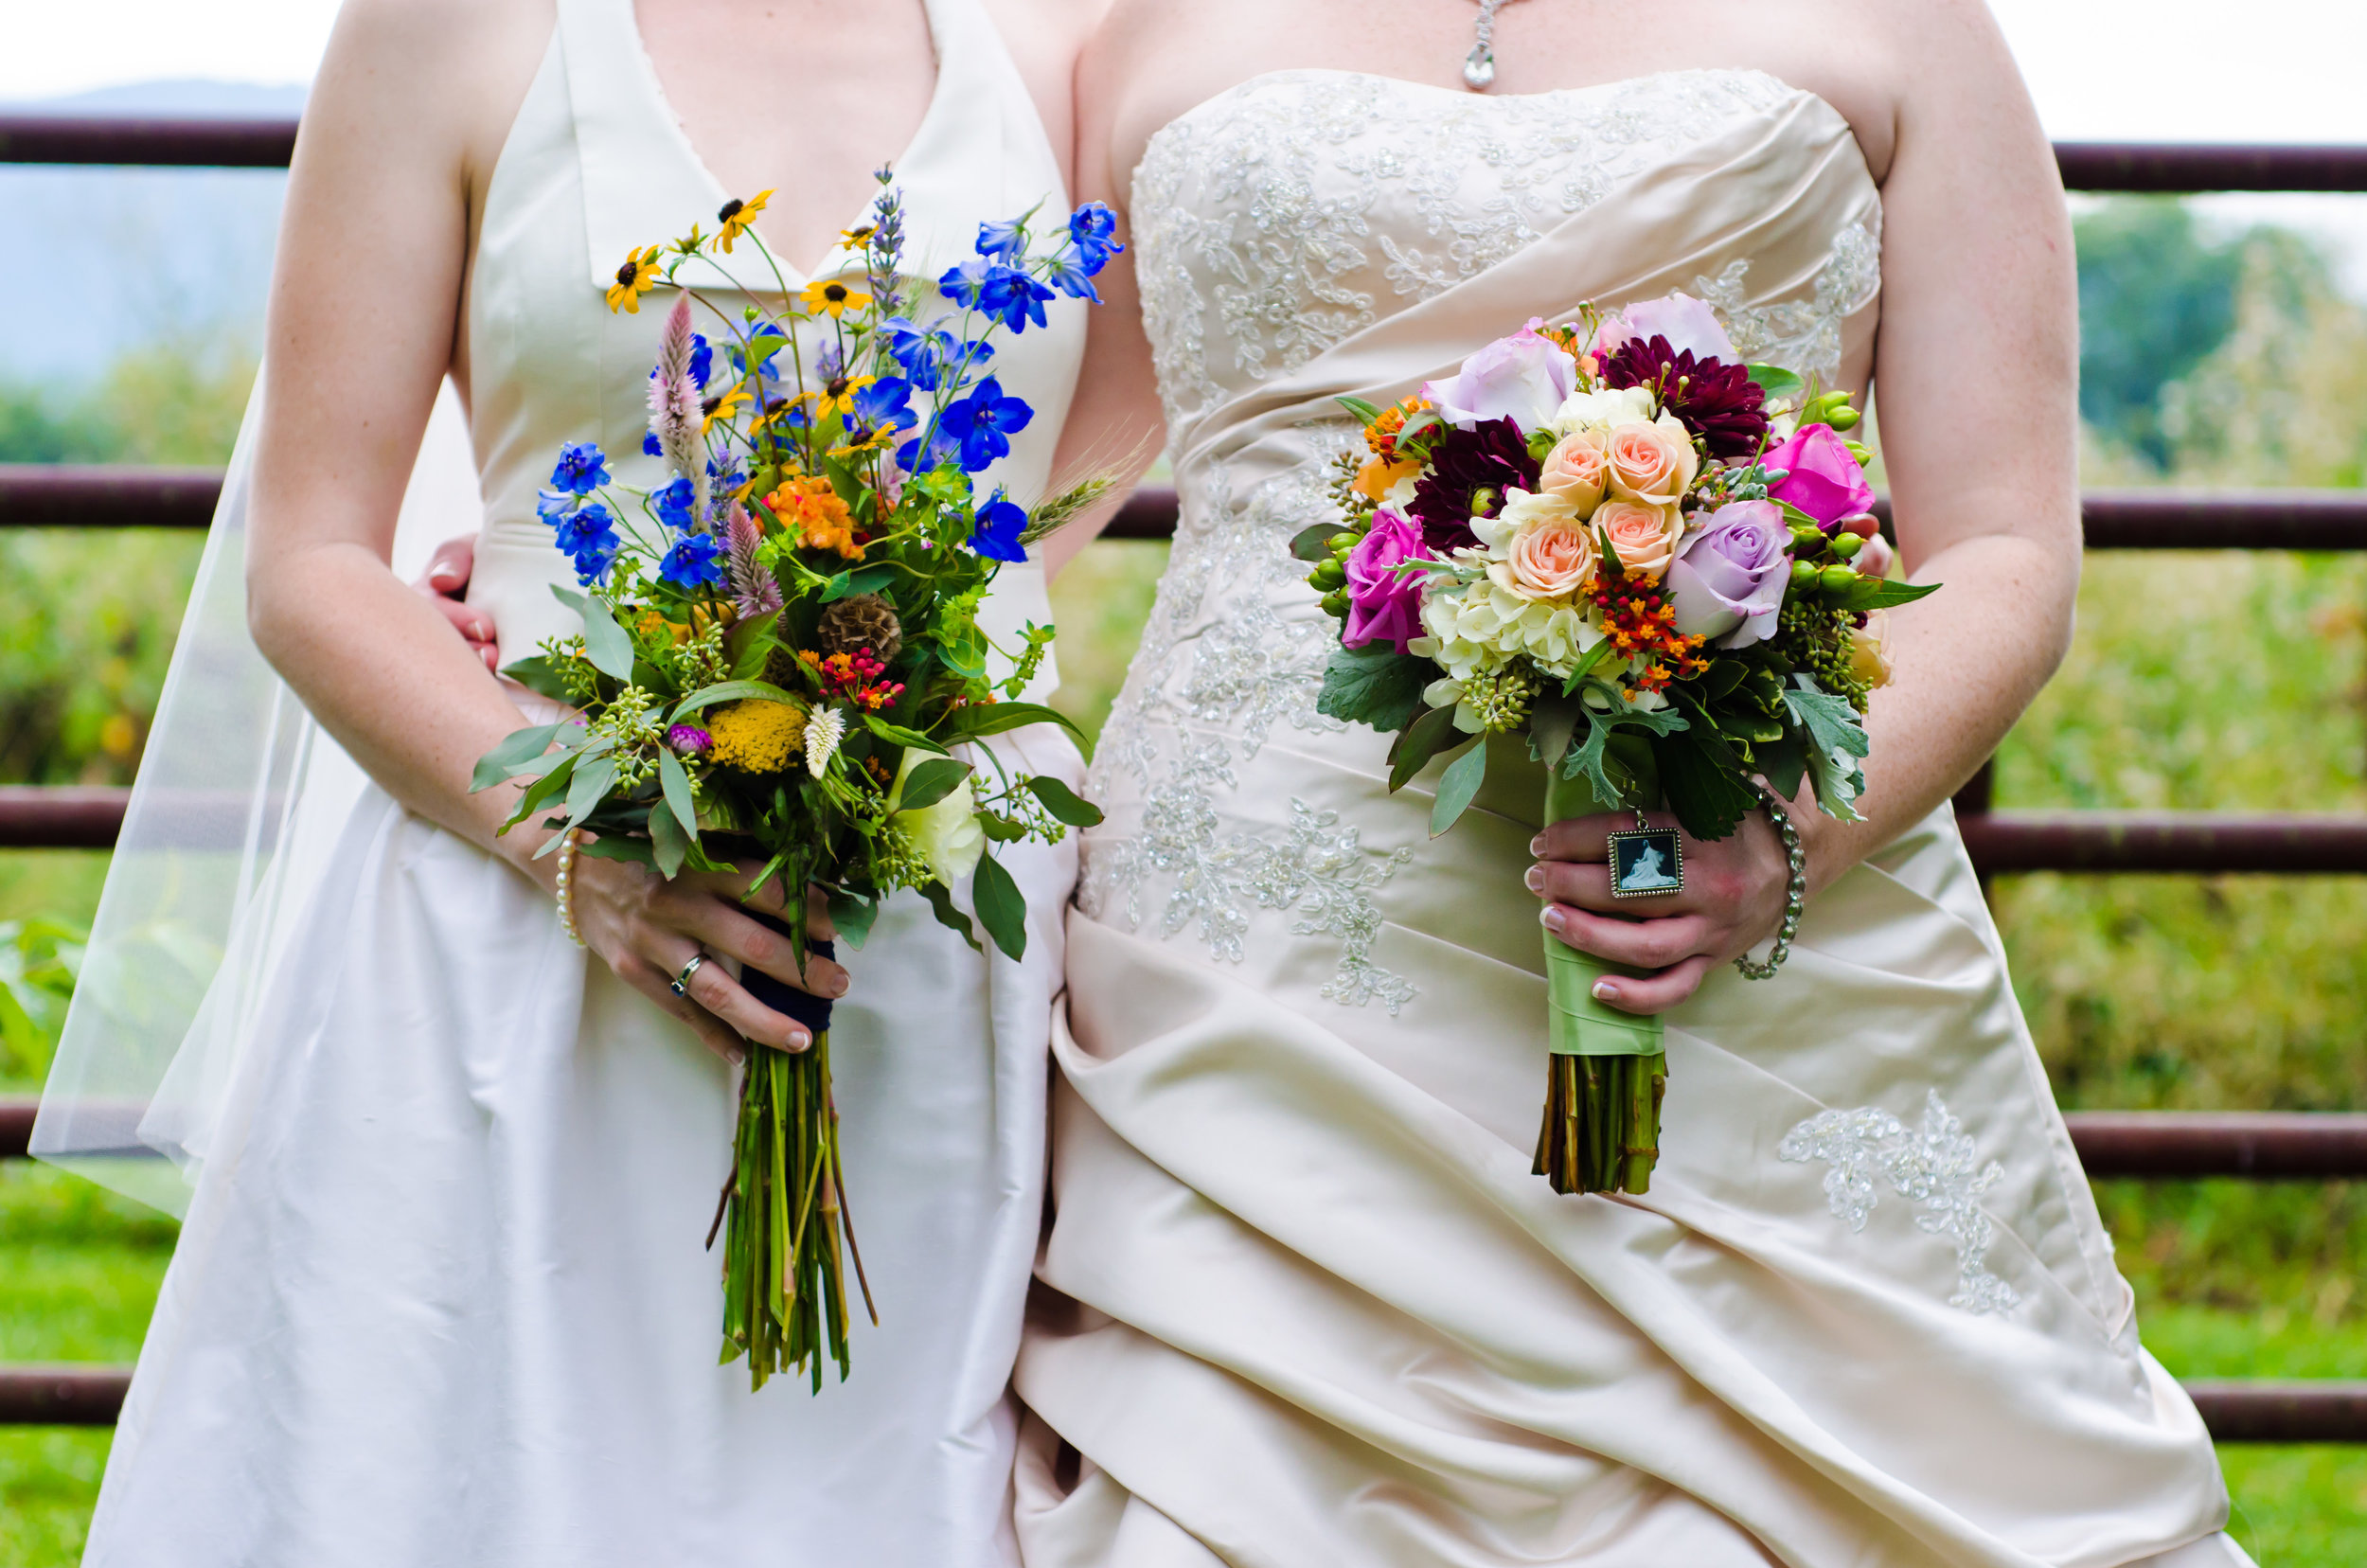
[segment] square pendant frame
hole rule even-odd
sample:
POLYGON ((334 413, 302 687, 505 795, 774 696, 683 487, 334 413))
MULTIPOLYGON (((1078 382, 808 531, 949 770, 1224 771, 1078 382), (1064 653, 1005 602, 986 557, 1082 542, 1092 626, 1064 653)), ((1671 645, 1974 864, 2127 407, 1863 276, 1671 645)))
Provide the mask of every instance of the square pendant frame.
POLYGON ((1683 884, 1681 836, 1675 829, 1643 829, 1609 834, 1607 854, 1611 894, 1615 899, 1638 899, 1666 896, 1682 891, 1683 884), (1626 878, 1634 872, 1634 861, 1646 846, 1660 851, 1670 881, 1665 883, 1636 887, 1626 885, 1626 878), (1635 846, 1628 856, 1628 871, 1622 873, 1623 846, 1635 846))

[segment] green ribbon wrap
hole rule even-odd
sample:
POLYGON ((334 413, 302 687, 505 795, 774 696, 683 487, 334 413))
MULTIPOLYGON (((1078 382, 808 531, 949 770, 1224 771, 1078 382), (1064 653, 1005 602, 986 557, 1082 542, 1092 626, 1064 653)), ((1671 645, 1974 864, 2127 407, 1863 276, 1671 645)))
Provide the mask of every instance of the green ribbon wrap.
MULTIPOLYGON (((1557 1055, 1596 1056, 1653 1056, 1664 1051, 1664 1025, 1658 1016, 1641 1016, 1619 1011, 1595 999, 1592 987, 1604 974, 1635 975, 1645 972, 1582 953, 1549 932, 1542 936, 1549 989, 1549 1050, 1557 1055)), ((1546 823, 1616 811, 1618 807, 1602 804, 1584 778, 1563 778, 1556 769, 1548 774, 1544 815, 1546 823)))

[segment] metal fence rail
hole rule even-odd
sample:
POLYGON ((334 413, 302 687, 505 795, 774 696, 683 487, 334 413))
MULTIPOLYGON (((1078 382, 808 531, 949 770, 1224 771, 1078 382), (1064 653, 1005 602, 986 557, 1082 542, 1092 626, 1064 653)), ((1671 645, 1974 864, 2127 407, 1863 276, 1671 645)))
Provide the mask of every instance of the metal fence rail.
MULTIPOLYGON (((2053 813, 1989 810, 1986 769, 1957 801, 1968 851, 1984 876, 2022 871, 2367 873, 2367 820, 2180 813, 2053 813)), ((2088 1173, 2096 1178, 2367 1179, 2367 1114, 2074 1113, 2065 1119, 2088 1173)), ((2298 491, 2221 493, 2093 491, 2082 498, 2090 548, 2367 550, 2367 495, 2298 491)), ((2367 192, 2367 145, 2287 147, 2067 143, 2055 148, 2065 186, 2075 190, 2175 194, 2224 191, 2367 192)), ((0 164, 284 168, 295 144, 294 119, 114 118, 0 115, 0 164)), ((217 471, 0 465, 0 527, 206 527, 221 484, 217 471)), ((2367 1442, 2367 1381, 2259 1382, 2198 1381, 2187 1385, 2215 1438, 2222 1442, 2367 1442)), ((0 787, 0 847, 108 848, 120 829, 128 791, 0 787)), ((117 1417, 129 1372, 107 1366, 0 1366, 0 1424, 105 1425, 117 1417)), ((1173 492, 1146 487, 1129 501, 1106 533, 1118 540, 1171 539, 1178 516, 1173 492)), ((0 1097, 0 1159, 23 1157, 33 1122, 34 1101, 0 1097)))

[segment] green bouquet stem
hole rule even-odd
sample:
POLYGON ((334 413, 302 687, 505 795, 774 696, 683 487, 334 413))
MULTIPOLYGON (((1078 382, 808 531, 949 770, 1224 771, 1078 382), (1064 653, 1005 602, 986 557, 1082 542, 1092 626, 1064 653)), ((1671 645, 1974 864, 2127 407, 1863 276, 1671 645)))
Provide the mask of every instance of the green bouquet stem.
POLYGON ((849 1368, 844 1255, 851 1256, 868 1311, 871 1299, 844 1204, 838 1120, 831 1094, 828 1032, 823 1029, 802 1054, 752 1046, 745 1071, 734 1153, 734 1173, 726 1190, 723 1363, 745 1355, 755 1389, 775 1373, 808 1369, 814 1392, 820 1392, 826 1352, 845 1381, 849 1368))
MULTIPOLYGON (((1548 931, 1543 937, 1549 990, 1547 1099, 1534 1167, 1559 1193, 1646 1192, 1658 1156, 1660 1108, 1667 1079, 1661 1019, 1621 1012, 1595 999, 1592 987, 1605 975, 1636 975, 1644 972, 1577 951, 1548 931)), ((1600 802, 1583 778, 1564 779, 1556 769, 1549 774, 1543 819, 1549 823, 1617 809, 1600 802)))

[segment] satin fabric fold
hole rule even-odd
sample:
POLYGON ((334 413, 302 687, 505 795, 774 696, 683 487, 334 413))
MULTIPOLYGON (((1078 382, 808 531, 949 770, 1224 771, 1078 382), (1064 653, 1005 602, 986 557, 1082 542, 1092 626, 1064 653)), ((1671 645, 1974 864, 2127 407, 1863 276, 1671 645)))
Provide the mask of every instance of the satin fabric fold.
MULTIPOLYGON (((1042 1426, 1021 1467, 1020 1536, 1030 1567, 1786 1563, 1792 1568, 2112 1568, 2215 1536, 2227 1506, 2209 1441, 2188 1399, 2138 1345, 2127 1293, 2006 979, 2002 950, 1946 807, 1839 882, 1811 906, 1782 976, 1758 986, 1722 971, 1670 1018, 1663 1156, 1648 1196, 1562 1199, 1529 1171, 1545 1063, 1546 988, 1525 868, 1543 777, 1515 744, 1498 743, 1479 802, 1447 840, 1426 832, 1436 767, 1397 796, 1382 788, 1384 738, 1313 712, 1328 627, 1286 550, 1293 531, 1323 520, 1335 455, 1354 443, 1333 399, 1394 400, 1527 319, 1684 290, 1712 296, 1736 336, 1825 345, 1827 379, 1870 341, 1878 198, 1842 118, 1821 100, 1747 73, 1681 73, 1664 97, 1709 122, 1480 272, 1406 300, 1294 365, 1270 370, 1233 295, 1257 262, 1231 240, 1281 209, 1351 214, 1319 236, 1328 289, 1378 297, 1428 231, 1443 173, 1399 209, 1365 175, 1427 128, 1493 112, 1525 123, 1566 102, 1571 122, 1630 134, 1657 81, 1476 109, 1345 73, 1294 72, 1255 81, 1197 111, 1143 166, 1184 216, 1138 221, 1137 256, 1164 373, 1205 325, 1181 309, 1186 275, 1237 342, 1200 349, 1223 396, 1177 420, 1177 551, 1092 779, 1109 821, 1090 834, 1054 1103, 1055 1205, 1017 1386, 1042 1426), (1331 138, 1288 168, 1275 150, 1305 120, 1331 138), (1344 128, 1347 101, 1403 111, 1360 134, 1344 128)), ((1495 202, 1473 171, 1440 224, 1495 202)))

